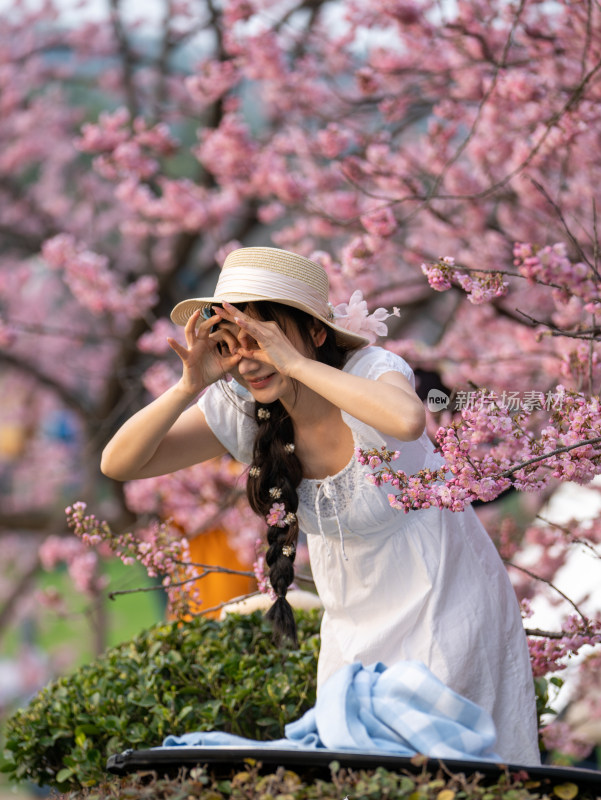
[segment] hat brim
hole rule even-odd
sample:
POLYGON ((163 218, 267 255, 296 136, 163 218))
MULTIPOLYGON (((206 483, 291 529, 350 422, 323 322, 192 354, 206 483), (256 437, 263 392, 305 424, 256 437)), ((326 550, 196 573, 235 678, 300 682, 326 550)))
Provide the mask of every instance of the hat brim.
POLYGON ((289 299, 285 299, 240 293, 227 293, 227 296, 217 297, 193 298, 182 301, 175 306, 170 315, 172 322, 181 326, 185 326, 192 315, 198 310, 207 309, 211 310, 212 306, 221 304, 225 301, 234 304, 238 303, 259 302, 263 301, 276 303, 297 308, 331 328, 336 333, 336 340, 339 345, 347 349, 359 348, 371 344, 369 339, 339 326, 318 314, 301 302, 294 302, 289 299))

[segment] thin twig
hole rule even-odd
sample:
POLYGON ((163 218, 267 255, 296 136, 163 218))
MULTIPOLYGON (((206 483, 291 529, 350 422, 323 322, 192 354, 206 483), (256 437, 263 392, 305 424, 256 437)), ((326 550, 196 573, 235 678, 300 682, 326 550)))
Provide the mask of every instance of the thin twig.
POLYGON ((546 584, 558 594, 569 604, 573 607, 576 612, 581 618, 587 630, 588 630, 589 624, 588 620, 584 614, 580 610, 578 606, 564 593, 554 584, 550 581, 534 573, 526 568, 504 559, 504 563, 508 566, 512 567, 526 574, 532 578, 546 584))
POLYGON ((561 223, 569 239, 581 258, 586 262, 588 266, 593 267, 582 247, 570 229, 560 207, 550 196, 544 186, 531 176, 528 176, 528 179, 543 196, 555 212, 561 223))
POLYGON ((532 629, 526 627, 525 632, 527 636, 539 637, 553 639, 561 639, 566 635, 564 631, 556 632, 546 631, 538 628, 532 629))
POLYGON ((563 532, 569 540, 569 544, 577 544, 591 551, 594 557, 601 560, 601 553, 598 552, 592 543, 583 538, 574 536, 568 528, 545 518, 541 515, 537 513, 536 518, 546 524, 563 532))
POLYGON ((584 75, 586 70, 586 63, 590 48, 592 37, 592 4, 591 0, 588 0, 587 7, 587 13, 586 36, 584 46, 582 50, 581 65, 581 74, 584 75))
POLYGON ((601 333, 601 326, 596 326, 578 331, 568 331, 559 327, 553 323, 537 319, 518 308, 515 308, 515 312, 523 316, 531 322, 535 326, 541 326, 549 328, 549 336, 571 338, 586 340, 595 341, 601 333))
POLYGON ((593 268, 598 280, 601 280, 601 275, 599 271, 599 242, 597 218, 597 211, 595 197, 592 201, 593 221, 593 268))
MULTIPOLYGON (((432 190, 423 195, 413 194, 395 198, 379 195, 378 199, 384 201, 382 207, 390 207, 408 202, 420 203, 419 207, 411 212, 401 221, 406 224, 416 215, 430 204, 433 199, 446 200, 483 200, 505 186, 525 169, 537 155, 546 141, 551 131, 563 117, 581 97, 586 87, 601 69, 601 62, 599 60, 573 89, 561 108, 548 119, 537 143, 517 166, 501 178, 480 191, 467 194, 441 194, 432 190)), ((368 196, 376 197, 354 181, 343 171, 344 177, 361 192, 368 196)), ((436 181, 435 188, 437 189, 440 182, 436 181)))
POLYGON ((199 611, 199 615, 203 615, 209 613, 220 610, 225 607, 231 604, 242 602, 253 597, 263 594, 259 591, 255 591, 223 602, 215 606, 199 611))
POLYGON ((173 561, 179 566, 200 568, 204 570, 203 574, 198 576, 199 578, 212 573, 218 573, 236 575, 255 578, 254 572, 250 571, 235 570, 217 565, 210 565, 202 563, 177 561, 173 561))
MULTIPOLYGON (((591 336, 589 344, 588 363, 589 394, 592 395, 593 393, 594 378, 593 377, 593 360, 594 356, 593 341, 593 337, 591 336)), ((592 324, 595 328, 595 316, 593 312, 592 317, 592 324)))
MULTIPOLYGON (((473 122, 469 131, 453 155, 447 161, 437 177, 429 194, 431 197, 435 196, 439 187, 443 182, 451 166, 456 163, 468 145, 475 135, 485 107, 496 89, 500 70, 506 67, 506 61, 513 38, 526 4, 526 0, 521 0, 520 5, 514 16, 510 30, 506 39, 500 61, 495 63, 491 53, 490 60, 495 64, 491 82, 479 105, 473 122)), ((483 47, 486 43, 482 39, 483 47)))
POLYGON ((131 50, 130 45, 121 16, 120 0, 110 0, 111 19, 114 35, 118 45, 122 61, 122 71, 123 83, 127 100, 127 105, 132 119, 136 117, 138 113, 138 107, 134 79, 134 73, 135 59, 131 50))
POLYGON ((202 576, 197 576, 177 582, 170 583, 167 587, 161 584, 124 590, 118 590, 110 592, 107 595, 110 600, 114 600, 118 596, 147 592, 160 591, 165 591, 185 585, 189 583, 197 581, 202 576))

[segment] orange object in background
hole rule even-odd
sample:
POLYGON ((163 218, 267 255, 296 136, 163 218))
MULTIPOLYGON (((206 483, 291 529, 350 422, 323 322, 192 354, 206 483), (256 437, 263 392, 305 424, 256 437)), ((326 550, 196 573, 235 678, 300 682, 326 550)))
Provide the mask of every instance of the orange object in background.
MULTIPOLYGON (((191 563, 204 564, 238 570, 252 571, 252 563, 245 563, 240 559, 238 554, 230 545, 227 534, 222 528, 209 531, 205 531, 189 541, 191 563)), ((202 605, 192 604, 191 608, 196 613, 257 590, 256 578, 220 573, 212 573, 189 585, 196 588, 202 600, 202 605)), ((207 614, 208 617, 218 618, 222 611, 216 610, 207 614)), ((183 586, 182 591, 190 590, 188 586, 183 586)))

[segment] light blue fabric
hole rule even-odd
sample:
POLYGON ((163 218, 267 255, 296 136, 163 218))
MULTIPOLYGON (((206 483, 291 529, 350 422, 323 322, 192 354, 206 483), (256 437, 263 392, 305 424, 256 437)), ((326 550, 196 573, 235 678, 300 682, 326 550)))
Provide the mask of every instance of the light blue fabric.
POLYGON ((391 755, 410 756, 418 753, 437 758, 501 761, 494 751, 496 735, 491 716, 475 704, 448 688, 433 675, 422 662, 402 660, 388 669, 381 662, 365 667, 358 663, 346 665, 331 676, 321 689, 315 706, 298 720, 287 725, 285 729, 286 739, 262 742, 216 731, 192 733, 166 737, 162 747, 184 746, 209 747, 237 746, 278 749, 356 751, 391 755))

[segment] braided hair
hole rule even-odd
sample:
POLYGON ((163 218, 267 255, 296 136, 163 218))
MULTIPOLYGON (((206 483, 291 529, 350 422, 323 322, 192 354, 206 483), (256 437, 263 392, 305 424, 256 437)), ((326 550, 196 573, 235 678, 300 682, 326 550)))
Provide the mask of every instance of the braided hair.
MULTIPOLYGON (((265 616, 272 622, 276 644, 284 637, 297 644, 297 632, 293 611, 286 598, 287 591, 294 578, 294 563, 299 530, 296 514, 298 506, 297 488, 303 477, 303 466, 294 451, 294 430, 291 418, 280 400, 267 405, 255 403, 254 416, 258 427, 247 484, 247 495, 251 508, 268 521, 266 562, 269 568, 269 579, 277 598, 265 616)), ((336 342, 335 332, 325 325, 326 337, 322 345, 317 348, 311 334, 316 322, 311 316, 292 307, 261 301, 252 304, 261 320, 275 320, 286 333, 292 323, 315 360, 340 369, 343 365, 347 351, 336 342)))

